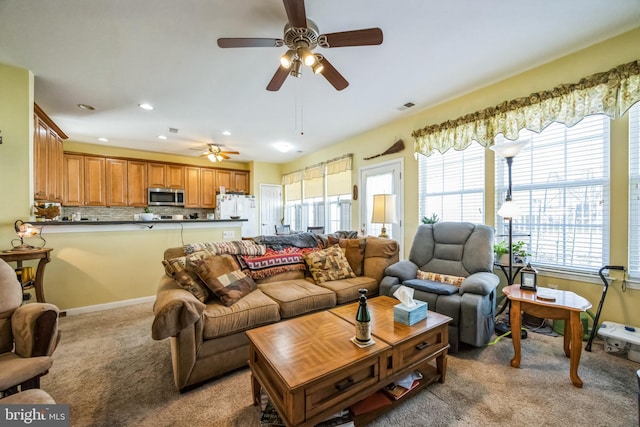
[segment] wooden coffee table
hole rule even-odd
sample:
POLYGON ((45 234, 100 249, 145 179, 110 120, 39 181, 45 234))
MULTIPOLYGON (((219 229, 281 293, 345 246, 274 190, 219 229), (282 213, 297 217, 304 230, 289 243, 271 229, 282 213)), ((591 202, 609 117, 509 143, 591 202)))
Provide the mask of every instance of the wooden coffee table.
MULTIPOLYGON (((434 312, 428 312, 428 318, 410 327, 393 321, 393 306, 399 301, 383 296, 368 300, 372 319, 372 334, 375 344, 361 349, 350 341, 355 334, 354 322, 357 303, 284 321, 247 331, 250 345, 249 365, 252 373, 252 388, 254 404, 259 404, 261 387, 265 389, 284 422, 289 426, 312 426, 333 414, 361 400, 418 368, 424 377, 419 386, 409 392, 407 397, 437 380, 444 382, 446 374, 446 360, 448 348, 448 325, 450 318, 434 312), (435 359, 435 368, 429 363, 435 359)), ((388 410, 393 405, 383 408, 388 410)))
POLYGON ((520 342, 521 312, 525 312, 537 317, 564 320, 566 326, 564 336, 564 354, 570 358, 570 378, 573 385, 580 388, 584 385, 578 374, 578 368, 580 359, 583 333, 582 323, 580 319, 580 313, 590 308, 591 304, 588 300, 570 291, 550 290, 556 299, 551 301, 539 298, 536 291, 522 290, 518 284, 504 287, 502 291, 511 302, 510 314, 511 334, 515 354, 510 365, 516 368, 520 366, 521 354, 520 342))

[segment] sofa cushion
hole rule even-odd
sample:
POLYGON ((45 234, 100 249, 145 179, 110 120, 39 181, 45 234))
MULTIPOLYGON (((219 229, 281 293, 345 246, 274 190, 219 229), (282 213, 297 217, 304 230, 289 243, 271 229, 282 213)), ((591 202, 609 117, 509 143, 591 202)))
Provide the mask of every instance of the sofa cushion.
POLYGON ((357 301, 359 297, 358 289, 367 289, 367 296, 375 296, 378 292, 378 285, 375 279, 364 276, 359 276, 359 277, 328 281, 316 285, 330 290, 336 294, 336 304, 344 304, 350 302, 357 301))
POLYGON ((326 249, 309 253, 304 258, 306 263, 313 278, 316 283, 321 283, 326 281, 344 279, 352 277, 356 277, 341 249, 336 244, 326 249))
POLYGON ((268 283, 258 285, 259 289, 270 298, 277 302, 280 308, 280 316, 283 318, 288 318, 315 311, 331 308, 336 305, 336 296, 334 292, 303 279, 285 281, 268 283))
POLYGON ((223 304, 219 300, 215 300, 207 304, 203 313, 204 323, 204 329, 203 333, 204 339, 212 339, 244 331, 267 324, 276 322, 280 320, 279 307, 277 303, 268 297, 261 290, 257 289, 248 294, 233 305, 228 307, 223 304))
POLYGON ((337 239, 331 235, 327 238, 329 245, 333 245, 337 244, 342 250, 351 268, 356 276, 362 276, 363 274, 364 255, 366 246, 366 238, 344 239, 337 239))
POLYGON ((201 302, 206 302, 210 296, 210 291, 201 279, 200 279, 195 271, 195 267, 191 261, 197 259, 204 259, 211 254, 202 250, 188 256, 183 256, 167 259, 162 261, 166 274, 174 279, 179 286, 192 294, 201 302))
POLYGON ((212 292, 217 295, 225 306, 230 306, 252 291, 256 289, 256 285, 253 279, 240 270, 235 258, 231 255, 223 254, 193 261, 198 275, 212 292))
POLYGON ((465 279, 465 277, 449 275, 442 274, 430 272, 426 272, 418 269, 417 274, 417 279, 432 281, 450 284, 455 286, 460 287, 465 279))
POLYGON ((450 284, 427 280, 415 279, 411 279, 403 282, 403 285, 419 290, 433 293, 441 295, 451 295, 459 292, 459 288, 456 286, 450 284))

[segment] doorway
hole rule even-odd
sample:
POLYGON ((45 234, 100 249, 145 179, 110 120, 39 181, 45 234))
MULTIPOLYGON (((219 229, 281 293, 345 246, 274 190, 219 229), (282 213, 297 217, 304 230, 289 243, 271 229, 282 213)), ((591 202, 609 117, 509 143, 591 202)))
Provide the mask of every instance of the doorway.
POLYGON ((261 235, 271 235, 275 234, 275 225, 281 224, 281 221, 284 214, 283 212, 282 185, 264 184, 260 184, 260 213, 261 235))
POLYGON ((361 196, 360 209, 360 220, 361 230, 364 230, 364 234, 378 236, 385 225, 388 237, 398 241, 400 249, 400 256, 402 259, 403 251, 403 226, 404 220, 403 185, 402 179, 403 173, 403 158, 381 163, 368 167, 360 168, 360 172, 359 183, 361 196), (373 207, 373 198, 374 194, 396 194, 396 214, 397 222, 390 224, 380 224, 371 222, 373 207))

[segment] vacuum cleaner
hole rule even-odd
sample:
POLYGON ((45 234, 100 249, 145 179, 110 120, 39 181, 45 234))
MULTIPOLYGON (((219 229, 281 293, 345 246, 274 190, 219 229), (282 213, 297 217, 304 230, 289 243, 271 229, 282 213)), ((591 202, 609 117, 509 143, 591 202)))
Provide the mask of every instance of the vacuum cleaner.
POLYGON ((608 289, 609 283, 603 274, 603 270, 617 270, 621 271, 626 272, 625 267, 621 266, 608 266, 608 265, 601 268, 598 273, 600 277, 604 284, 603 292, 600 300, 596 314, 594 320, 593 326, 587 343, 584 350, 591 352, 592 343, 597 331, 598 327, 598 323, 601 312, 606 295, 608 289))

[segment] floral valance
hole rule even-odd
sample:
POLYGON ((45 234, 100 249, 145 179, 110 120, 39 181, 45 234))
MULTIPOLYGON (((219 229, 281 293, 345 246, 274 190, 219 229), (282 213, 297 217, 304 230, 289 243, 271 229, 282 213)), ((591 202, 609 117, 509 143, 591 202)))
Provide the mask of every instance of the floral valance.
POLYGON ((640 100, 640 60, 616 67, 606 72, 599 73, 583 78, 576 84, 564 84, 547 91, 533 93, 529 96, 508 101, 453 120, 416 130, 412 133, 415 152, 428 156, 435 150, 443 153, 449 149, 463 150, 474 140, 486 147, 493 145, 495 136, 501 133, 508 139, 516 140, 520 130, 526 128, 532 131, 539 132, 553 122, 560 122, 570 127, 590 114, 604 114, 612 118, 619 118, 634 104, 640 100))
POLYGON ((310 166, 302 170, 295 171, 282 176, 282 185, 290 185, 305 180, 310 180, 322 177, 325 173, 328 175, 336 174, 348 170, 352 170, 352 154, 349 154, 310 166))

